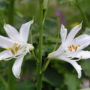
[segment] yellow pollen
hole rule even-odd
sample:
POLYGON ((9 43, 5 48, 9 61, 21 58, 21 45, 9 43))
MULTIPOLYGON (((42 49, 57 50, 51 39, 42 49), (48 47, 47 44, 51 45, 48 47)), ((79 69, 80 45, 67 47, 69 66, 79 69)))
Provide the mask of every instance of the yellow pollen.
POLYGON ((11 53, 15 55, 18 51, 20 47, 21 46, 16 43, 14 43, 12 47, 13 48, 3 48, 10 51, 13 52, 11 53))
POLYGON ((74 45, 72 45, 72 48, 75 49, 77 47, 74 45))
POLYGON ((77 46, 80 47, 80 44, 77 46))
POLYGON ((73 48, 76 52, 79 46, 80 48, 80 45, 74 46, 76 45, 71 45, 68 47, 70 52, 72 52, 73 48))
POLYGON ((76 46, 74 50, 77 51, 78 47, 76 46))
POLYGON ((72 52, 72 46, 70 46, 68 47, 70 52, 72 52))

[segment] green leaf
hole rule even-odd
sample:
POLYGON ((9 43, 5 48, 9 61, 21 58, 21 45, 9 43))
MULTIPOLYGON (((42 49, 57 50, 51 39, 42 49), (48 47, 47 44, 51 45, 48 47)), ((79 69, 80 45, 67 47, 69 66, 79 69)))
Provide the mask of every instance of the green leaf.
POLYGON ((86 61, 81 62, 81 65, 84 71, 85 75, 90 77, 90 60, 86 60, 88 61, 84 60, 86 61))
POLYGON ((90 90, 90 88, 86 88, 84 89, 79 89, 82 90, 90 90))
POLYGON ((67 72, 65 75, 65 78, 64 83, 67 85, 68 89, 69 90, 78 90, 78 89, 80 85, 80 80, 75 76, 77 75, 71 74, 67 72))
POLYGON ((44 81, 51 85, 56 87, 60 87, 63 83, 63 79, 62 75, 59 74, 55 69, 49 68, 48 69, 45 73, 44 77, 43 78, 44 81))
POLYGON ((86 34, 90 34, 90 28, 86 28, 85 32, 83 33, 86 34))
POLYGON ((16 90, 35 90, 35 85, 32 81, 28 80, 29 81, 22 81, 17 83, 16 86, 16 90))

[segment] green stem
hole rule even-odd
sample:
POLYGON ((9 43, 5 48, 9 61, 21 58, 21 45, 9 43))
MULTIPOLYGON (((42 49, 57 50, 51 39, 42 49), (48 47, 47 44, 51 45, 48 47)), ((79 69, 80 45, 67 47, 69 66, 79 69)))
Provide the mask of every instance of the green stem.
POLYGON ((51 60, 52 59, 48 59, 44 65, 42 69, 42 73, 44 73, 46 70, 51 60))
POLYGON ((59 43, 59 41, 58 41, 60 37, 60 19, 61 18, 57 17, 57 42, 53 51, 55 51, 56 50, 59 43))
MULTIPOLYGON (((44 3, 44 0, 39 0, 40 5, 39 6, 40 6, 40 9, 39 10, 40 12, 39 12, 39 17, 38 17, 39 18, 39 30, 41 31, 39 32, 40 38, 39 38, 39 55, 37 60, 37 90, 42 90, 42 48, 43 48, 43 25, 44 25, 45 17, 46 16, 46 8, 44 8, 44 6, 43 6, 44 4, 43 3, 44 3)), ((45 3, 47 3, 45 2, 45 3)), ((46 4, 45 5, 46 5, 46 4)))
MULTIPOLYGON (((59 28, 60 30, 60 19, 61 18, 57 17, 57 26, 58 24, 57 29, 57 34, 58 32, 57 37, 57 41, 58 41, 60 35, 59 31, 60 32, 59 28)), ((51 60, 52 59, 48 59, 44 65, 42 71, 43 74, 46 70, 51 60)), ((59 43, 60 42, 57 42, 54 49, 53 51, 55 51, 56 50, 59 43)))
MULTIPOLYGON (((39 59, 37 61, 37 90, 41 90, 42 88, 42 75, 41 71, 42 65, 42 48, 43 44, 42 46, 43 40, 43 27, 42 22, 41 20, 40 27, 40 32, 39 45, 39 59)), ((42 12, 41 15, 42 17, 42 12)), ((40 12, 41 12, 41 11, 40 10, 40 12)))
POLYGON ((5 87, 5 90, 9 89, 8 88, 8 84, 7 83, 2 76, 0 76, 0 80, 5 87))
POLYGON ((13 85, 15 85, 15 81, 11 71, 12 71, 12 66, 13 62, 11 61, 9 61, 8 64, 8 90, 15 90, 15 86, 13 85))
POLYGON ((12 25, 14 24, 14 6, 15 0, 9 0, 8 11, 8 23, 12 25))
MULTIPOLYGON (((15 82, 13 81, 15 81, 13 76, 12 73, 12 64, 13 64, 12 60, 8 62, 8 90, 15 90, 15 86, 14 88, 15 82)), ((8 23, 12 25, 14 24, 14 6, 15 0, 9 0, 8 11, 8 23)))
MULTIPOLYGON (((32 32, 30 32, 30 43, 33 44, 32 36, 32 32)), ((36 61, 37 59, 37 57, 34 50, 32 52, 33 56, 35 59, 36 61)))
POLYGON ((76 6, 80 12, 84 22, 84 27, 88 26, 88 20, 85 14, 80 6, 79 2, 77 1, 79 0, 75 0, 76 2, 76 6))
MULTIPOLYGON (((57 37, 57 41, 58 41, 60 34, 59 32, 60 32, 59 28, 60 30, 60 20, 58 16, 57 18, 57 25, 58 23, 57 30, 57 34, 58 32, 57 37)), ((44 65, 42 69, 42 72, 43 74, 46 70, 51 60, 52 59, 48 59, 44 65)), ((59 43, 60 42, 57 42, 56 45, 53 51, 55 51, 56 50, 59 43)))

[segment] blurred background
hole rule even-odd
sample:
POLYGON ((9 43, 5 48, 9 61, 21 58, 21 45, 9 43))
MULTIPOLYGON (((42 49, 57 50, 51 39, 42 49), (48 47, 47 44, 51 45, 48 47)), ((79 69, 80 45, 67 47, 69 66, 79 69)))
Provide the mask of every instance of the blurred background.
MULTIPOLYGON (((86 33, 90 35, 90 0, 49 0, 49 1, 46 18, 45 21, 43 39, 44 37, 43 46, 43 64, 45 63, 48 53, 49 53, 58 48, 61 42, 60 39, 59 33, 60 29, 60 25, 63 24, 68 28, 68 33, 71 29, 71 28, 80 23, 83 21, 83 27, 79 34, 86 33)), ((79 61, 79 63, 82 67, 83 68, 82 72, 82 76, 79 80, 77 77, 77 73, 75 70, 69 63, 58 60, 52 60, 49 65, 47 69, 44 74, 43 79, 43 89, 41 90, 90 90, 89 88, 90 86, 90 61, 89 59, 87 60, 83 60, 79 61), (88 88, 89 89, 84 89, 84 88, 88 88)), ((39 1, 37 0, 0 0, 0 35, 2 35, 7 36, 5 30, 4 32, 3 25, 6 23, 8 23, 14 26, 19 31, 21 25, 26 22, 31 20, 34 19, 35 21, 31 28, 30 32, 30 36, 29 41, 31 44, 31 40, 35 48, 35 53, 38 53, 38 49, 39 35, 38 23, 37 21, 39 20, 38 15, 39 11, 38 13, 39 1)), ((7 90, 8 84, 13 83, 14 90, 36 90, 36 61, 32 53, 25 56, 25 58, 22 66, 22 70, 21 77, 19 80, 14 77, 8 63, 12 63, 10 64, 12 68, 12 66, 14 62, 14 60, 9 61, 5 62, 4 61, 0 61, 0 90, 7 90), (12 75, 8 74, 9 71, 12 75), (12 79, 14 80, 9 80, 12 79)), ((85 49, 90 51, 90 47, 89 47, 85 49)))

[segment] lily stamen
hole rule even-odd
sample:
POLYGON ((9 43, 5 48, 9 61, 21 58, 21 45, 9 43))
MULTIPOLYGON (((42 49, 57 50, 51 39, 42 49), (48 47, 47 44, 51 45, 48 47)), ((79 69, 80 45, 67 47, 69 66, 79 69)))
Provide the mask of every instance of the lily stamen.
POLYGON ((13 54, 15 55, 15 53, 16 55, 20 47, 21 46, 16 43, 14 43, 12 47, 13 48, 5 48, 5 47, 3 48, 9 51, 13 54))
POLYGON ((77 45, 75 48, 75 51, 77 51, 78 47, 77 45))
POLYGON ((68 47, 70 52, 72 52, 72 46, 70 46, 68 47))
POLYGON ((15 53, 16 55, 20 47, 21 46, 16 43, 14 43, 14 44, 11 49, 10 47, 9 49, 12 53, 13 54, 15 55, 15 53))
POLYGON ((76 52, 79 46, 80 48, 80 45, 74 46, 76 45, 71 45, 68 47, 70 52, 72 52, 73 48, 76 52))

